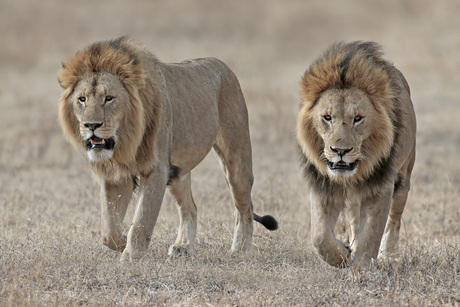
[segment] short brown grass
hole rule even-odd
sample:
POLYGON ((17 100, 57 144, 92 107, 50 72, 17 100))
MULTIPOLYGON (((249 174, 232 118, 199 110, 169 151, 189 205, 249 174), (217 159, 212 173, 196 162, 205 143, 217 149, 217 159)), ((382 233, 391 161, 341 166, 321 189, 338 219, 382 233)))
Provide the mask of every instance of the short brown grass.
POLYGON ((459 87, 460 5, 454 2, 408 1, 290 1, 137 1, 133 2, 101 1, 38 1, 22 0, 0 2, 0 27, 2 31, 0 60, 0 306, 45 306, 248 305, 382 305, 432 306, 460 304, 460 194, 460 126, 459 87), (140 263, 120 265, 118 254, 100 244, 98 196, 99 191, 85 162, 64 140, 57 121, 57 104, 60 91, 56 78, 62 60, 71 56, 78 49, 95 40, 111 38, 126 33, 147 45, 163 61, 179 61, 188 57, 215 56, 228 63, 238 76, 249 108, 256 182, 253 191, 255 210, 261 214, 273 214, 280 221, 280 229, 272 233, 256 225, 252 252, 235 256, 228 255, 233 227, 233 206, 223 176, 212 154, 193 173, 193 189, 199 212, 199 226, 195 253, 191 257, 169 259, 166 255, 175 238, 178 216, 172 200, 166 195, 148 254, 140 263), (295 118, 299 102, 298 83, 306 67, 333 41, 357 39, 375 40, 383 45, 386 56, 404 72, 410 84, 418 119, 418 153, 410 197, 404 214, 399 260, 377 262, 370 270, 334 269, 318 259, 311 248, 308 193, 300 174, 294 148, 295 118))

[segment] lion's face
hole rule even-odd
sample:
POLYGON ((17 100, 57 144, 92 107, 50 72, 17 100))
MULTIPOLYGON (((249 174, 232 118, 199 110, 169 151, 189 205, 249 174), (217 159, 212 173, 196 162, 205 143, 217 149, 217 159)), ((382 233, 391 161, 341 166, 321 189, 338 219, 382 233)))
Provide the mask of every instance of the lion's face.
POLYGON ((73 107, 74 113, 78 121, 80 136, 86 147, 88 158, 93 162, 98 162, 111 159, 117 146, 118 136, 117 132, 120 127, 121 122, 129 97, 128 93, 119 79, 111 73, 88 73, 76 86, 69 100, 73 107))
MULTIPOLYGON (((375 124, 381 121, 375 108, 368 96, 362 91, 358 89, 329 89, 322 94, 317 102, 310 111, 311 120, 313 121, 313 125, 323 144, 321 153, 319 163, 323 163, 323 170, 326 169, 329 176, 334 179, 347 178, 354 177, 361 166, 368 168, 369 164, 368 158, 375 162, 372 145, 375 141, 371 137, 377 135, 375 130, 380 128, 375 124)), ((377 147, 381 148, 382 144, 378 144, 377 147)))

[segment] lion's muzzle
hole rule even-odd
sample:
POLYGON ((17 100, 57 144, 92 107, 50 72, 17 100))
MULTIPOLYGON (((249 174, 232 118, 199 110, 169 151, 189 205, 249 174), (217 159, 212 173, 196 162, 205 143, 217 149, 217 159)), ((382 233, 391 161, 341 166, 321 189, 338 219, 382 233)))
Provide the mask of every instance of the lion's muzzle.
POLYGON ((113 137, 107 139, 103 139, 93 135, 92 137, 86 140, 86 147, 88 151, 91 150, 98 148, 102 149, 111 150, 114 148, 115 142, 113 137))
POLYGON ((334 160, 333 158, 334 162, 328 159, 326 159, 327 164, 330 170, 336 170, 353 171, 356 166, 358 162, 358 160, 351 162, 348 156, 345 155, 353 150, 353 148, 341 148, 335 147, 337 148, 330 147, 331 152, 333 152, 336 156, 334 160))

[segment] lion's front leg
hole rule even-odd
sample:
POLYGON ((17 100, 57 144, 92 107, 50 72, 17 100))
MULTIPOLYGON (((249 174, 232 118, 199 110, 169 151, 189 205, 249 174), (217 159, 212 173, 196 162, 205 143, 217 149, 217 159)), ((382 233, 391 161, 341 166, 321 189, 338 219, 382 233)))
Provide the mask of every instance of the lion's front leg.
POLYGON ((351 250, 354 252, 356 251, 358 243, 359 226, 360 218, 360 201, 354 200, 349 200, 345 202, 345 206, 344 210, 345 214, 350 226, 349 242, 351 250))
POLYGON ((380 245, 388 215, 392 198, 392 191, 389 191, 379 196, 375 196, 367 199, 362 202, 360 216, 360 230, 358 246, 353 261, 354 265, 363 266, 368 266, 372 259, 377 259, 380 245))
POLYGON ((114 250, 122 252, 126 245, 126 238, 122 232, 122 225, 126 210, 132 196, 133 190, 133 182, 132 178, 126 178, 126 180, 116 184, 108 182, 107 181, 101 184, 101 235, 103 244, 114 250))
POLYGON ((334 236, 334 231, 338 216, 342 205, 333 201, 332 197, 322 197, 318 195, 312 190, 310 195, 311 207, 311 228, 313 245, 321 258, 332 266, 343 267, 347 265, 350 261, 350 250, 340 241, 334 236))
POLYGON ((140 177, 139 198, 135 211, 133 221, 130 227, 128 234, 126 247, 123 252, 121 260, 123 261, 127 260, 132 261, 139 260, 146 253, 151 237, 161 206, 168 179, 168 174, 167 167, 162 164, 156 166, 148 175, 140 177))

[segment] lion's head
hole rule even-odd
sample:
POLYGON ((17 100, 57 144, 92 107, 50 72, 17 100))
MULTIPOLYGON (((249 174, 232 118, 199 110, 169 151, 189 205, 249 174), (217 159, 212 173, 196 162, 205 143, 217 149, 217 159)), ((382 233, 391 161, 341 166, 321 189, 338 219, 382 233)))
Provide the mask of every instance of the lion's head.
POLYGON ((143 48, 136 46, 125 37, 114 40, 95 43, 79 52, 71 59, 63 63, 63 67, 58 75, 58 82, 64 90, 60 100, 59 118, 64 133, 68 140, 76 147, 85 152, 94 169, 106 177, 113 176, 114 169, 131 169, 140 163, 141 153, 146 152, 145 148, 151 146, 144 140, 146 132, 153 133, 157 130, 159 109, 153 81, 147 82, 142 56, 143 48))
POLYGON ((353 182, 369 177, 375 170, 376 166, 388 160, 394 144, 395 134, 394 128, 395 117, 393 104, 395 95, 388 68, 392 65, 381 59, 380 47, 374 43, 356 42, 352 44, 337 43, 327 50, 324 55, 311 65, 304 75, 301 82, 301 95, 303 100, 297 122, 297 138, 303 154, 310 164, 314 166, 321 175, 329 177, 333 182, 353 182))

